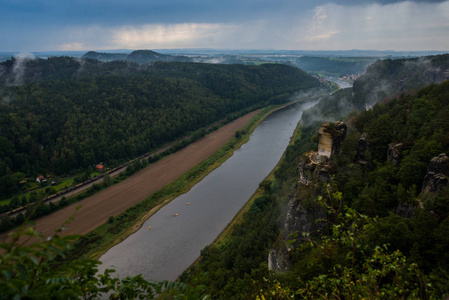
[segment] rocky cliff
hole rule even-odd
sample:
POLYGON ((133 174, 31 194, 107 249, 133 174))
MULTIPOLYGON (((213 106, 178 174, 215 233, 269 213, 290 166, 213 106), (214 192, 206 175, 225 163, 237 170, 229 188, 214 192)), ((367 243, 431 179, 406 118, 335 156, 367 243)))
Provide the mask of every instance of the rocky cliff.
POLYGON ((303 155, 298 165, 298 177, 296 185, 294 189, 290 195, 285 219, 283 235, 277 247, 270 250, 268 261, 269 269, 278 272, 283 272, 287 270, 289 263, 289 254, 293 248, 305 240, 304 236, 311 235, 316 235, 324 229, 325 222, 319 220, 326 219, 326 211, 316 200, 322 191, 321 188, 332 181, 332 174, 336 174, 330 157, 339 152, 343 140, 346 134, 347 127, 344 123, 339 121, 334 123, 327 123, 323 124, 319 131, 318 151, 312 151, 303 155))
POLYGON ((347 127, 343 122, 339 121, 333 123, 329 122, 322 125, 318 132, 319 136, 318 137, 318 155, 325 156, 329 158, 333 155, 338 153, 340 149, 341 143, 344 139, 346 135, 347 127))
POLYGON ((449 168, 449 158, 444 152, 437 157, 432 158, 429 164, 427 169, 427 173, 424 179, 422 187, 422 193, 424 197, 430 194, 430 193, 434 193, 440 190, 444 186, 448 184, 449 168))

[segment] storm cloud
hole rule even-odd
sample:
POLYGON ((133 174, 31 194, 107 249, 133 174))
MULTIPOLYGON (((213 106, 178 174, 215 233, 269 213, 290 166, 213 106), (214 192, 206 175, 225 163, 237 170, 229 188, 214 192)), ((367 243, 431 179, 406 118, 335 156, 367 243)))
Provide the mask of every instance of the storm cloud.
POLYGON ((130 49, 185 48, 252 48, 324 50, 348 49, 437 50, 449 50, 449 1, 433 0, 427 1, 357 0, 309 0, 305 1, 289 0, 276 1, 270 0, 232 0, 228 1, 210 0, 144 0, 125 1, 119 0, 82 0, 70 1, 36 0, 1 0, 0 5, 0 34, 3 38, 0 51, 86 50, 126 48, 130 49))

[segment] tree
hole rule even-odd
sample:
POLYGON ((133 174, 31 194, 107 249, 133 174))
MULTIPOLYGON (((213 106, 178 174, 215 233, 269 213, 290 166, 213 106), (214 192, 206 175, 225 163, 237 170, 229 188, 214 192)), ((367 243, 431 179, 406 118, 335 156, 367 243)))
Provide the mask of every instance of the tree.
POLYGON ((107 187, 110 185, 111 185, 112 182, 109 174, 107 173, 105 173, 103 177, 103 184, 106 188, 107 187))
POLYGON ((57 235, 60 230, 48 239, 30 227, 22 226, 10 235, 10 242, 0 244, 2 251, 0 259, 0 299, 97 299, 101 294, 110 293, 110 299, 152 299, 161 294, 169 294, 180 299, 198 299, 202 290, 190 288, 180 283, 172 283, 165 281, 159 282, 147 281, 140 275, 129 277, 123 279, 113 276, 114 269, 106 269, 103 274, 98 274, 99 261, 88 259, 72 261, 67 261, 74 241, 79 237, 74 235, 61 237, 57 235), (39 239, 35 243, 25 246, 20 239, 39 239))
POLYGON ((235 133, 235 137, 238 139, 240 139, 242 134, 240 130, 236 130, 235 133))
POLYGON ((16 196, 14 197, 10 200, 9 207, 11 211, 20 206, 20 199, 16 196))
MULTIPOLYGON (((295 251, 309 254, 305 256, 303 264, 305 271, 320 270, 318 274, 312 275, 312 279, 305 276, 300 276, 300 287, 296 290, 292 290, 288 287, 284 287, 275 279, 267 280, 267 287, 259 292, 258 299, 265 299, 266 296, 270 295, 279 299, 288 299, 295 295, 305 299, 409 299, 427 299, 431 294, 431 285, 415 263, 410 263, 407 259, 399 250, 389 251, 387 245, 371 247, 367 242, 367 232, 376 226, 377 221, 346 207, 340 212, 319 198, 320 204, 325 206, 329 214, 334 216, 336 221, 331 226, 329 235, 324 234, 317 238, 312 237, 308 234, 304 235, 306 242, 302 243, 295 251)), ((332 201, 341 202, 341 193, 332 193, 332 201)))
POLYGON ((324 259, 332 262, 328 269, 328 271, 306 282, 305 286, 295 293, 305 298, 350 299, 356 298, 377 299, 403 299, 407 298, 422 299, 427 298, 430 285, 422 274, 417 264, 408 262, 407 258, 398 250, 389 252, 387 245, 377 246, 372 250, 368 244, 364 243, 366 231, 370 226, 375 226, 376 221, 358 213, 354 210, 348 208, 338 217, 339 223, 332 225, 332 234, 328 236, 322 236, 320 240, 316 241, 310 238, 308 243, 303 245, 302 250, 311 246, 313 252, 324 259))

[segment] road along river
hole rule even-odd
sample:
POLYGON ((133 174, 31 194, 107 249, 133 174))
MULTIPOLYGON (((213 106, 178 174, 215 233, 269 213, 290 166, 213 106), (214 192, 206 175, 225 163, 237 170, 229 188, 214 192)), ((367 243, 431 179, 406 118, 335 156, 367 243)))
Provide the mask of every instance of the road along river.
POLYGON ((113 247, 100 258, 101 263, 100 272, 115 265, 117 273, 121 278, 131 275, 142 274, 144 278, 154 280, 175 280, 200 254, 201 249, 210 244, 231 221, 248 200, 257 188, 259 183, 268 175, 278 162, 289 143, 291 137, 302 115, 303 110, 312 106, 317 102, 310 102, 290 106, 277 111, 268 116, 255 130, 247 143, 234 152, 233 156, 203 179, 188 192, 173 200, 148 219, 140 229, 119 244, 113 247))

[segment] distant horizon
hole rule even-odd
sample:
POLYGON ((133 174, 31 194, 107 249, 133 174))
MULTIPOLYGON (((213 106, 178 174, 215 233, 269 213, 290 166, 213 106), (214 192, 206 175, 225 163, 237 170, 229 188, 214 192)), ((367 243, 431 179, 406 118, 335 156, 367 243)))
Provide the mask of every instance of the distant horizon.
POLYGON ((0 55, 11 55, 16 56, 22 54, 28 54, 36 56, 47 55, 73 54, 82 55, 91 51, 99 53, 119 53, 128 54, 135 51, 148 50, 161 53, 173 54, 174 52, 178 52, 188 54, 206 54, 198 52, 210 52, 209 55, 218 55, 222 53, 247 54, 258 54, 262 55, 266 54, 283 53, 294 55, 295 51, 298 55, 301 53, 310 53, 323 54, 325 53, 344 54, 356 56, 362 56, 376 53, 381 55, 397 54, 399 57, 407 54, 421 54, 428 55, 449 53, 449 50, 378 50, 374 49, 366 50, 358 49, 324 50, 304 50, 298 49, 294 50, 290 49, 242 49, 220 48, 172 48, 150 49, 141 49, 107 49, 73 50, 59 50, 37 51, 24 52, 18 51, 0 51, 0 55))

